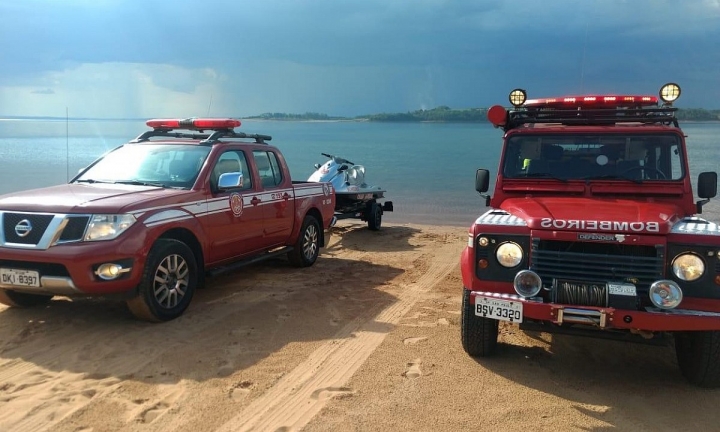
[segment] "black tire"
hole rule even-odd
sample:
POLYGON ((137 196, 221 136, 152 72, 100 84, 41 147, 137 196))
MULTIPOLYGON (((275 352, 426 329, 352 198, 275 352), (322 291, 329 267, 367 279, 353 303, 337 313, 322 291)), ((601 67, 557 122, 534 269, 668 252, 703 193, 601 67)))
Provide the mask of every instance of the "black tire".
POLYGON ((367 213, 367 217, 368 227, 370 230, 377 231, 380 229, 382 221, 382 210, 380 206, 377 202, 373 201, 368 206, 367 213))
POLYGON ((128 306, 132 313, 141 319, 156 322, 168 321, 179 317, 188 307, 197 287, 198 279, 198 273, 197 264, 192 250, 183 242, 171 239, 159 239, 150 250, 138 289, 138 295, 127 301, 128 306))
POLYGON ((496 351, 498 336, 498 321, 486 318, 479 317, 475 315, 474 306, 470 297, 470 290, 463 288, 462 312, 461 323, 461 335, 462 345, 464 349, 470 356, 477 357, 484 357, 492 355, 496 351))
POLYGON ((6 289, 0 289, 0 303, 12 307, 24 308, 47 304, 54 297, 52 295, 25 293, 6 289))
POLYGON ((720 387, 720 331, 696 331, 692 332, 681 332, 675 334, 675 346, 679 367, 684 377, 691 383, 698 386, 708 388, 715 388, 720 387))
POLYGON ((321 235, 320 226, 316 218, 308 215, 304 219, 302 226, 295 244, 293 250, 288 253, 288 259, 295 267, 308 267, 314 264, 317 259, 319 254, 320 240, 321 235))

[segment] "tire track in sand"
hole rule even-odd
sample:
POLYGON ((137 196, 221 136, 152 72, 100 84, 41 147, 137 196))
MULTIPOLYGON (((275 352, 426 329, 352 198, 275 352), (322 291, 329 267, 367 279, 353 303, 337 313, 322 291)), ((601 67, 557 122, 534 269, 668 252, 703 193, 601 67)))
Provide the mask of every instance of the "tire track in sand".
MULTIPOLYGON (((270 297, 273 292, 237 291, 230 295, 194 305, 193 313, 184 315, 162 327, 141 322, 128 322, 119 320, 109 327, 103 327, 100 323, 93 325, 90 318, 86 318, 89 327, 83 329, 82 337, 71 339, 62 338, 63 345, 55 349, 48 349, 37 342, 23 348, 22 358, 4 358, 0 356, 0 431, 9 430, 16 432, 50 430, 57 424, 89 404, 95 399, 106 396, 123 383, 123 379, 141 371, 149 364, 176 346, 182 346, 184 339, 167 345, 168 332, 183 334, 185 338, 190 338, 211 328, 227 316, 270 297), (75 373, 68 373, 60 362, 74 362, 75 373), (137 351, 136 342, 140 337, 145 340, 144 349, 137 351), (33 395, 41 391, 48 395, 40 398, 33 395), (203 312, 212 304, 212 314, 203 312), (87 358, 81 358, 85 352, 90 353, 87 358), (131 357, 126 352, 135 352, 131 357), (52 368, 61 368, 58 372, 52 368)), ((98 313, 88 309, 87 316, 98 313)))
POLYGON ((422 294, 431 290, 437 283, 454 269, 458 262, 462 244, 448 243, 442 246, 437 254, 430 258, 432 265, 416 282, 408 285, 398 297, 398 301, 382 311, 376 316, 354 321, 343 328, 330 340, 310 355, 307 360, 300 364, 241 412, 219 428, 216 432, 299 430, 305 425, 326 405, 327 401, 336 395, 350 394, 353 390, 343 386, 382 342, 387 334, 414 305, 422 294))

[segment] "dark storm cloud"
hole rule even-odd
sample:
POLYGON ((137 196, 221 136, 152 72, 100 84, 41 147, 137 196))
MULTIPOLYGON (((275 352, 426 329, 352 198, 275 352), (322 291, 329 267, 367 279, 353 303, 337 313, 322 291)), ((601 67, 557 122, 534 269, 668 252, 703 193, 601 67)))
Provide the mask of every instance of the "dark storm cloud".
MULTIPOLYGON (((53 2, 33 0, 15 4, 0 4, 4 24, 0 30, 1 85, 30 84, 43 72, 71 67, 75 64, 113 62, 172 64, 192 68, 212 68, 228 78, 226 86, 231 95, 249 95, 250 79, 267 95, 283 100, 278 87, 293 93, 293 103, 287 102, 276 109, 320 110, 349 115, 367 112, 407 110, 442 105, 457 107, 484 106, 504 102, 510 88, 524 87, 534 96, 595 92, 655 93, 662 83, 673 80, 683 85, 683 105, 718 108, 720 92, 716 77, 720 62, 720 51, 716 47, 720 31, 720 5, 717 0, 678 2, 658 0, 552 1, 413 0, 405 1, 268 0, 260 2, 203 1, 80 1, 53 2), (283 87, 284 82, 294 82, 294 87, 283 87), (276 66, 280 70, 257 70, 276 66), (355 103, 349 108, 347 98, 355 103)), ((166 85, 180 91, 186 90, 168 78, 166 85)))

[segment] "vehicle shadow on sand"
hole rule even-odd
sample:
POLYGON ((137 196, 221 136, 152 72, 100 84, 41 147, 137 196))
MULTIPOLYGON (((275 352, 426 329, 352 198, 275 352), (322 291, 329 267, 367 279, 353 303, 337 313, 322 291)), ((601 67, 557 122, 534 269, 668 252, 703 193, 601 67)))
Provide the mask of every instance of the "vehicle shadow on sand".
MULTIPOLYGON (((53 300, 48 306, 32 309, 7 309, 0 311, 0 380, 6 393, 23 384, 23 371, 39 374, 48 382, 59 378, 60 373, 82 374, 77 380, 92 379, 136 380, 151 383, 175 383, 184 379, 200 381, 227 376, 256 364, 265 358, 292 345, 311 352, 318 345, 301 343, 351 337, 352 323, 370 323, 380 310, 395 302, 396 298, 376 288, 403 273, 402 269, 367 262, 322 256, 312 268, 294 269, 283 259, 249 266, 236 272, 208 279, 206 289, 197 291, 189 308, 183 316, 170 322, 154 324, 139 321, 132 317, 123 303, 102 299, 53 300)), ((284 367, 292 367, 292 360, 304 357, 294 355, 284 361, 284 367)))
POLYGON ((329 246, 326 250, 327 253, 333 253, 340 250, 345 250, 379 252, 410 251, 415 249, 419 246, 413 244, 413 237, 420 234, 421 230, 416 228, 405 226, 383 226, 377 231, 373 231, 367 228, 366 224, 359 222, 353 222, 341 221, 338 225, 332 228, 332 238, 329 246))
MULTIPOLYGON (((720 402, 720 391, 697 388, 685 381, 678 368, 672 343, 660 346, 588 338, 582 337, 531 332, 525 333, 516 328, 506 327, 500 337, 501 342, 494 356, 475 360, 483 367, 511 381, 569 402, 576 411, 607 426, 590 426, 576 423, 573 428, 584 430, 684 430, 690 425, 699 430, 716 429, 720 418, 716 408, 720 402), (511 342, 530 336, 532 346, 521 346, 511 342)), ((547 419, 552 425, 552 415, 548 411, 547 419)))

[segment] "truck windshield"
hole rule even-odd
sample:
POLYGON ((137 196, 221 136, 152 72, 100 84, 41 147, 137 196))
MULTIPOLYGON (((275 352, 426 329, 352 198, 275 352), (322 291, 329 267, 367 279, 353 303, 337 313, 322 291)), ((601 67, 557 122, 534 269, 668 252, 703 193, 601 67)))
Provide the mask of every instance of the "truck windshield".
POLYGON ((74 182, 99 183, 112 183, 184 188, 190 188, 194 183, 202 166, 210 151, 210 147, 193 145, 153 144, 127 144, 118 148, 107 154, 99 161, 80 176, 76 178, 74 182))
POLYGON ((683 163, 680 139, 676 134, 633 134, 593 135, 589 134, 555 135, 512 135, 507 142, 503 166, 503 174, 505 178, 519 178, 573 180, 590 180, 597 179, 640 182, 647 181, 659 181, 680 180, 684 177, 683 163))

